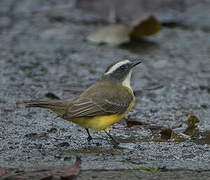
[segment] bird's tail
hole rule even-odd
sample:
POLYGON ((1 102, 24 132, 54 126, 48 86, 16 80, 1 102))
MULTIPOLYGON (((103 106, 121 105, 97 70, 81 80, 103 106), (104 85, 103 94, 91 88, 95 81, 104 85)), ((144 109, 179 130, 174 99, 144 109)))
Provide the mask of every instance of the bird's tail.
POLYGON ((60 100, 55 100, 57 101, 25 101, 24 104, 25 102, 25 107, 29 108, 32 107, 36 107, 49 109, 55 112, 60 116, 63 116, 66 112, 69 106, 69 102, 60 100))

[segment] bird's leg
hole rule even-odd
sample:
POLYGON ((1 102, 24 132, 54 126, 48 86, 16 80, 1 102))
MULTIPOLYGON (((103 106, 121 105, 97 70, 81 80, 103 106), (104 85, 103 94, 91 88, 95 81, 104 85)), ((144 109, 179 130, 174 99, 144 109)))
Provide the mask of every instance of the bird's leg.
POLYGON ((89 131, 86 127, 87 134, 88 132, 88 136, 87 140, 90 141, 93 139, 89 132, 89 131))
POLYGON ((118 146, 120 143, 115 140, 111 135, 109 132, 109 129, 107 127, 104 131, 110 138, 112 142, 112 143, 114 146, 118 146))
POLYGON ((107 135, 111 138, 112 142, 112 143, 114 146, 118 146, 120 143, 115 140, 110 134, 106 132, 107 135))

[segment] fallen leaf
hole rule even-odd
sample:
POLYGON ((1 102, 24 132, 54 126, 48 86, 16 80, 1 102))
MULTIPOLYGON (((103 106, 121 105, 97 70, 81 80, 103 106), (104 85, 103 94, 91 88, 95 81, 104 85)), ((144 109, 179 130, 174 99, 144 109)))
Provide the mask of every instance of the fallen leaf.
POLYGON ((135 24, 130 34, 131 37, 138 38, 144 36, 150 36, 154 34, 155 34, 160 31, 161 27, 161 25, 158 21, 154 16, 152 16, 148 17, 149 18, 142 20, 144 21, 137 21, 133 24, 135 24))
POLYGON ((131 26, 126 24, 116 24, 114 25, 109 25, 102 28, 91 33, 87 38, 87 40, 92 42, 102 44, 100 43, 105 43, 116 46, 130 41, 130 38, 131 26))
POLYGON ((167 128, 165 129, 164 129, 160 132, 161 136, 161 140, 164 141, 169 141, 167 140, 172 139, 177 142, 182 142, 186 140, 185 137, 184 137, 180 134, 176 134, 171 128, 167 128))
POLYGON ((17 170, 2 176, 1 179, 2 180, 30 180, 46 180, 59 179, 64 180, 62 179, 69 180, 74 179, 78 174, 80 170, 81 162, 80 158, 78 157, 77 156, 75 164, 70 166, 55 166, 45 167, 35 168, 31 168, 27 170, 17 170))
POLYGON ((189 115, 187 122, 187 124, 188 126, 184 132, 184 134, 189 135, 187 136, 192 136, 196 134, 196 133, 200 131, 197 129, 197 125, 195 125, 201 121, 194 115, 189 115))
POLYGON ((172 129, 171 128, 167 128, 165 129, 160 132, 161 136, 161 139, 166 140, 171 139, 172 138, 174 133, 172 129))
POLYGON ((123 119, 125 120, 127 127, 131 128, 130 127, 142 128, 146 129, 150 129, 152 131, 161 130, 162 128, 162 126, 155 125, 145 122, 142 121, 136 118, 125 118, 123 119))
POLYGON ((141 121, 135 118, 136 119, 130 118, 124 118, 127 125, 127 127, 139 126, 147 124, 148 126, 148 123, 141 122, 141 121))
POLYGON ((189 115, 189 117, 187 121, 187 124, 189 128, 194 128, 198 126, 196 124, 200 122, 200 120, 194 115, 189 115))
POLYGON ((139 38, 143 36, 149 36, 154 34, 160 31, 161 27, 160 23, 158 21, 154 16, 151 16, 147 18, 142 20, 142 19, 137 21, 133 21, 126 24, 114 24, 106 26, 102 28, 91 33, 87 38, 87 40, 88 40, 95 43, 105 43, 116 46, 125 43, 129 42, 131 40, 131 36, 133 38, 139 38))
POLYGON ((61 99, 58 97, 58 96, 51 92, 49 92, 45 94, 46 97, 50 99, 57 100, 61 99))

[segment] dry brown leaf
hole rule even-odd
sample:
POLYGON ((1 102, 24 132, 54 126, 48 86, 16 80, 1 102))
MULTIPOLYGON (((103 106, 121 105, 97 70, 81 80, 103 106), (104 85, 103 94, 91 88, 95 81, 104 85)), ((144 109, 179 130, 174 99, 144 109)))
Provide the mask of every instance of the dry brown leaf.
POLYGON ((184 134, 189 135, 187 136, 192 136, 196 133, 200 131, 197 129, 197 125, 195 125, 201 121, 194 115, 189 115, 187 122, 188 127, 187 128, 184 132, 184 134))
POLYGON ((166 141, 170 139, 172 139, 177 142, 180 142, 185 140, 183 137, 177 134, 170 128, 165 128, 167 129, 164 129, 160 132, 161 136, 161 140, 166 141))
POLYGON ((130 26, 125 24, 117 24, 113 25, 109 25, 102 28, 98 30, 91 33, 86 39, 92 42, 102 44, 100 43, 105 43, 116 46, 130 41, 130 26))
POLYGON ((133 38, 138 38, 144 36, 149 36, 154 34, 160 31, 161 27, 160 23, 157 20, 154 16, 151 16, 146 19, 142 20, 134 21, 130 23, 124 24, 114 24, 103 27, 100 29, 91 33, 87 38, 87 40, 88 40, 95 43, 105 43, 116 46, 125 43, 129 42, 131 40, 131 36, 133 38))
POLYGON ((154 131, 162 129, 162 126, 160 126, 156 125, 141 121, 140 119, 134 118, 124 118, 125 122, 127 126, 127 127, 131 128, 130 127, 140 128, 149 129, 152 131, 154 131))
POLYGON ((160 132, 161 136, 161 139, 166 140, 171 139, 172 138, 174 133, 172 129, 171 128, 167 128, 165 129, 160 132))
POLYGON ((187 124, 189 128, 194 128, 198 126, 196 124, 200 122, 200 120, 194 115, 189 115, 187 122, 187 124))
POLYGON ((148 17, 149 18, 142 20, 144 21, 139 21, 135 22, 135 24, 130 35, 133 37, 138 38, 144 36, 150 36, 154 34, 155 34, 160 31, 161 27, 161 25, 158 21, 154 16, 152 16, 148 17))
POLYGON ((127 127, 140 126, 145 124, 147 123, 142 122, 139 120, 135 118, 136 119, 130 118, 126 119, 128 118, 124 118, 127 125, 127 127))
POLYGON ((44 180, 59 179, 63 179, 70 180, 75 178, 78 174, 80 170, 81 162, 80 158, 78 156, 75 163, 76 164, 69 166, 60 166, 44 167, 36 168, 32 170, 31 169, 27 170, 19 170, 14 172, 14 171, 5 175, 4 174, 1 178, 1 180, 30 180, 44 180))

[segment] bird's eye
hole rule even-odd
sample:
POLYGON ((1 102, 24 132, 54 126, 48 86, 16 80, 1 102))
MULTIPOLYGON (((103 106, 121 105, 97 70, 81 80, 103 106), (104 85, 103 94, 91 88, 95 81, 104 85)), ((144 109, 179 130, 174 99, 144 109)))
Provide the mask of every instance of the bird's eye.
POLYGON ((121 66, 120 68, 121 70, 125 70, 127 68, 125 66, 121 66))

